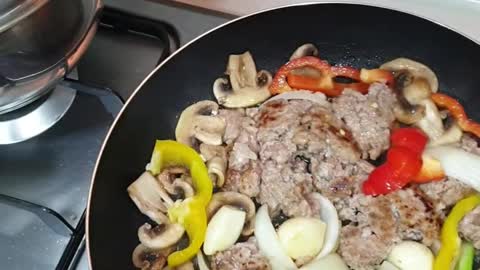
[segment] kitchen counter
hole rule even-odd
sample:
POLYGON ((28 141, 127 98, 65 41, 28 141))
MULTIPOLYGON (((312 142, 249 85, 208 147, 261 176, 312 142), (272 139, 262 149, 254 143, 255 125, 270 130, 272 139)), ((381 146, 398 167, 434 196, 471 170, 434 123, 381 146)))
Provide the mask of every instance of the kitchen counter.
MULTIPOLYGON (((478 27, 480 20, 480 0, 445 0, 441 1, 433 0, 339 0, 334 1, 311 1, 309 2, 328 2, 349 3, 364 4, 385 7, 407 12, 412 14, 430 19, 447 26, 480 43, 480 27, 478 27)), ((152 0, 148 1, 177 5, 185 5, 208 10, 237 16, 241 16, 262 10, 286 5, 303 3, 309 1, 295 0, 262 0, 264 1, 253 0, 152 0)))

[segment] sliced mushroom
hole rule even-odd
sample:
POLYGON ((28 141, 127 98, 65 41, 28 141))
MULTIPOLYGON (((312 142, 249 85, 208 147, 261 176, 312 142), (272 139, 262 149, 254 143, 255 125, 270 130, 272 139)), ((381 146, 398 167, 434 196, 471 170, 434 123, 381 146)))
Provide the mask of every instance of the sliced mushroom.
POLYGON ((226 71, 227 77, 218 78, 213 85, 213 92, 219 104, 231 108, 249 107, 262 102, 269 98, 271 94, 268 88, 272 80, 272 76, 268 71, 262 70, 257 73, 256 67, 252 55, 248 51, 240 55, 230 55, 226 71))
POLYGON ((227 160, 216 156, 209 160, 207 163, 208 172, 210 177, 217 187, 222 187, 224 184, 227 165, 227 160))
POLYGON ((407 58, 398 58, 383 64, 380 68, 396 72, 402 70, 407 70, 412 73, 416 77, 423 77, 429 82, 431 90, 434 92, 438 92, 438 80, 435 74, 430 68, 423 64, 407 58))
POLYGON ((139 244, 134 250, 132 254, 132 261, 135 267, 139 268, 143 270, 162 270, 166 264, 168 255, 174 250, 170 247, 165 249, 157 250, 153 250, 148 248, 142 244, 139 244))
POLYGON ((169 206, 173 204, 173 202, 162 186, 151 173, 145 172, 127 188, 129 195, 140 211, 154 221, 159 224, 168 222, 168 219, 165 215, 169 206))
POLYGON ((201 144, 199 149, 200 153, 205 162, 215 157, 219 157, 223 159, 227 159, 227 152, 224 146, 218 146, 205 144, 201 144))
POLYGON ((221 146, 217 146, 205 144, 200 144, 200 153, 203 158, 207 163, 207 166, 210 177, 217 187, 222 187, 224 183, 225 179, 227 164, 227 155, 225 147, 221 146))
POLYGON ((242 235, 247 236, 252 234, 254 230, 254 220, 256 211, 255 209, 255 205, 251 199, 247 196, 243 194, 235 192, 218 192, 213 195, 209 204, 207 207, 207 214, 209 221, 215 213, 223 206, 228 205, 236 207, 246 212, 246 222, 244 227, 242 231, 242 235))
POLYGON ((195 148, 198 148, 198 141, 199 141, 213 145, 222 145, 222 138, 225 131, 226 122, 222 118, 217 116, 218 110, 218 104, 209 100, 205 100, 193 104, 186 108, 181 114, 178 121, 175 132, 176 138, 177 141, 188 145, 195 148))
POLYGON ((318 50, 314 45, 310 43, 306 43, 297 48, 291 56, 289 60, 291 60, 307 56, 318 56, 319 51, 318 50))
POLYGON ((180 240, 186 230, 181 225, 169 223, 167 224, 161 224, 157 226, 153 227, 150 224, 146 223, 138 229, 138 237, 141 243, 148 248, 153 249, 161 249, 166 248, 175 244, 180 240))
POLYGON ((174 180, 173 185, 172 183, 174 193, 171 194, 178 195, 179 193, 183 194, 184 198, 188 198, 193 196, 194 194, 194 190, 192 186, 187 182, 179 178, 178 178, 174 180))
POLYGON ((433 146, 437 146, 449 144, 452 144, 460 141, 463 135, 463 132, 461 128, 455 123, 453 123, 441 136, 434 140, 430 140, 428 144, 429 147, 433 146))
POLYGON ((444 133, 444 128, 441 116, 438 109, 434 103, 431 99, 425 99, 419 103, 425 108, 425 116, 414 125, 419 127, 427 134, 430 139, 434 141, 441 137, 444 133))
POLYGON ((413 78, 412 82, 408 85, 404 86, 403 93, 406 99, 409 103, 413 105, 417 105, 421 103, 423 101, 430 98, 432 92, 429 84, 427 80, 423 78, 419 77, 413 77, 413 78))
POLYGON ((177 193, 174 186, 173 185, 173 181, 178 178, 183 179, 187 178, 188 173, 186 168, 179 166, 174 166, 172 167, 168 167, 164 169, 157 175, 157 179, 168 193, 173 195, 177 193))
POLYGON ((406 70, 395 73, 395 84, 394 89, 397 95, 398 103, 394 106, 393 111, 395 116, 397 120, 405 124, 413 124, 417 122, 423 118, 425 114, 425 109, 423 106, 416 104, 411 104, 405 96, 405 88, 412 84, 414 78, 410 72, 406 70))

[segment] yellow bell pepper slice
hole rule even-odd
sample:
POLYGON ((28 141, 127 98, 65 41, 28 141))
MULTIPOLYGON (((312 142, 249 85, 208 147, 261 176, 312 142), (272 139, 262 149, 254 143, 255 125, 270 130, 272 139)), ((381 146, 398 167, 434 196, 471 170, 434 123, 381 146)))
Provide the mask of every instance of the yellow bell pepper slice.
POLYGON ((454 269, 456 262, 460 252, 461 240, 459 236, 457 227, 465 215, 471 211, 480 204, 480 195, 473 195, 471 196, 459 201, 454 207, 444 222, 441 233, 441 248, 434 262, 434 270, 449 270, 454 269))
POLYGON ((172 207, 168 209, 168 214, 171 222, 181 224, 185 229, 190 240, 189 246, 182 250, 172 253, 168 258, 168 265, 172 268, 180 265, 192 259, 198 252, 205 239, 207 224, 207 219, 206 208, 211 198, 213 191, 213 185, 208 173, 207 167, 198 153, 193 149, 185 145, 175 141, 169 140, 157 140, 154 149, 148 169, 153 175, 157 175, 166 167, 174 165, 180 165, 189 169, 192 178, 192 182, 195 189, 195 195, 182 201, 175 203, 172 207))

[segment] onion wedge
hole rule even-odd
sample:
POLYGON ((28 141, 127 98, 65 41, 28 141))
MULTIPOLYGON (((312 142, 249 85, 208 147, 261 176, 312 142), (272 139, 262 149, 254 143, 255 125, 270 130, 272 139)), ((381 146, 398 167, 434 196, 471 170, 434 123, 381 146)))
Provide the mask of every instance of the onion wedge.
POLYGON ((446 175, 454 178, 470 186, 480 192, 480 156, 468 152, 460 148, 451 146, 438 146, 436 147, 427 148, 426 153, 439 161, 446 175))
POLYGON ((318 201, 321 208, 320 215, 320 219, 327 224, 323 248, 316 257, 316 261, 317 260, 335 251, 338 245, 339 238, 341 225, 336 209, 330 200, 318 193, 313 193, 309 195, 311 199, 318 201))
POLYGON ((350 269, 348 267, 339 255, 335 253, 332 253, 320 259, 317 259, 310 263, 299 269, 301 270, 346 270, 350 269))
POLYGON ((274 96, 266 101, 267 102, 281 99, 288 100, 295 100, 293 99, 302 100, 308 100, 326 107, 330 107, 331 105, 327 100, 325 95, 322 93, 318 92, 314 92, 306 90, 295 90, 297 91, 293 91, 287 92, 274 96))
POLYGON ((255 218, 255 235, 260 250, 263 256, 267 257, 273 270, 296 270, 297 268, 295 264, 292 260, 286 253, 283 249, 276 232, 272 224, 271 220, 269 216, 268 209, 267 205, 262 205, 258 211, 255 218))
POLYGON ((199 270, 210 270, 208 265, 207 264, 204 256, 201 250, 200 249, 196 256, 197 260, 197 262, 199 270))

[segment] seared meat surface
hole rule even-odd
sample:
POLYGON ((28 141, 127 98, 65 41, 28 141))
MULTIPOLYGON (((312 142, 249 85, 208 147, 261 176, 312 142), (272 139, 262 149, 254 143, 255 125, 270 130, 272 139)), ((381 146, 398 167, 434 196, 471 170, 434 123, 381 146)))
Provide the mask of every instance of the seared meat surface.
MULTIPOLYGON (((455 203, 473 192, 471 188, 452 178, 410 187, 382 196, 374 197, 362 195, 360 187, 375 167, 366 160, 377 159, 389 146, 389 137, 394 118, 392 108, 397 98, 384 84, 373 84, 367 96, 348 90, 332 100, 332 107, 305 100, 276 100, 265 103, 257 109, 237 110, 219 113, 227 120, 227 130, 224 137, 227 143, 229 168, 224 189, 243 193, 253 198, 260 204, 268 204, 272 218, 281 213, 288 217, 309 216, 317 217, 322 209, 308 196, 313 192, 318 192, 330 199, 336 206, 342 225, 338 252, 352 270, 376 270, 395 244, 403 240, 410 240, 420 242, 436 251, 439 246, 439 231, 447 212, 455 203)), ((216 254, 212 261, 212 269, 270 269, 265 258, 248 255, 261 263, 245 263, 244 256, 257 252, 256 246, 250 242, 237 244, 227 251, 216 254)), ((460 231, 464 237, 480 246, 480 207, 463 219, 460 231)), ((460 146, 473 153, 480 154, 480 149, 474 139, 466 135, 462 139, 460 146)))
POLYGON ((314 106, 310 101, 291 101, 277 100, 265 104, 261 107, 257 116, 257 122, 258 130, 257 137, 260 148, 259 157, 261 162, 262 172, 260 190, 257 200, 260 204, 267 204, 272 214, 277 214, 280 210, 288 216, 312 216, 313 212, 305 197, 309 193, 314 192, 312 175, 308 172, 308 162, 304 162, 293 140, 296 131, 300 125, 300 119, 308 110, 314 106))
POLYGON ((247 242, 237 243, 235 245, 224 251, 216 253, 211 260, 211 266, 212 270, 270 270, 272 266, 270 266, 267 258, 260 254, 256 241, 254 237, 251 237, 247 242))
POLYGON ((392 109, 396 99, 394 94, 385 84, 372 84, 367 95, 351 90, 346 90, 340 97, 333 99, 333 108, 336 116, 345 121, 348 129, 350 130, 362 153, 362 158, 376 159, 382 152, 388 149, 389 145, 389 141, 390 129, 395 118, 392 109))
POLYGON ((459 231, 462 236, 473 244, 476 249, 480 249, 480 206, 476 208, 471 212, 465 216, 459 226, 459 231))
POLYGON ((259 164, 258 155, 259 147, 256 139, 257 129, 254 120, 242 110, 220 110, 219 115, 223 117, 227 123, 224 138, 230 150, 228 158, 228 169, 225 184, 223 190, 239 192, 251 197, 257 196, 260 191, 260 184, 261 168, 259 164))

